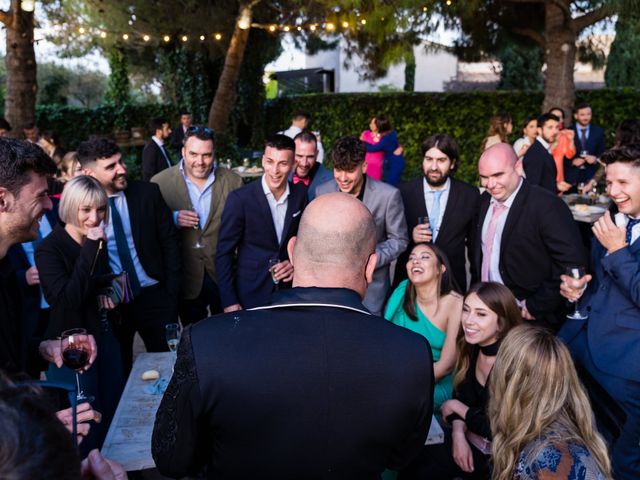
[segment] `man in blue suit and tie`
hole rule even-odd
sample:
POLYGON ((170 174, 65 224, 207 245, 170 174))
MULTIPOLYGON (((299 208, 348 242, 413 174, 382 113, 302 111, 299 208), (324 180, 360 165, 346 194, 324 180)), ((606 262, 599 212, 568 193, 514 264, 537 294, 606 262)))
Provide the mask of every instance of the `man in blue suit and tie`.
POLYGON ((604 129, 591 124, 592 114, 592 109, 588 104, 583 103, 576 106, 574 110, 574 116, 575 124, 573 128, 575 132, 574 138, 574 142, 577 155, 572 159, 565 158, 564 169, 565 181, 575 186, 581 183, 586 183, 593 178, 598 168, 597 160, 603 153, 605 149, 604 129))
POLYGON ((293 275, 293 267, 289 260, 286 247, 290 238, 296 235, 301 214, 307 202, 307 192, 303 185, 288 182, 288 177, 293 167, 295 144, 293 139, 277 133, 266 142, 262 163, 265 172, 262 178, 230 193, 223 210, 216 254, 216 275, 224 313, 264 305, 270 302, 271 295, 275 290, 290 286, 293 275))
POLYGON ((613 399, 607 399, 598 406, 598 387, 585 382, 595 400, 594 411, 604 434, 610 433, 606 420, 598 411, 616 411, 616 403, 625 412, 615 418, 621 424, 617 438, 610 438, 615 479, 640 479, 640 240, 640 146, 615 147, 600 157, 606 166, 607 190, 617 209, 606 213, 592 226, 595 237, 592 252, 592 273, 578 280, 562 275, 561 294, 574 302, 580 297, 584 287, 589 284, 579 306, 587 318, 583 320, 569 318, 559 333, 569 347, 578 367, 583 367, 590 375, 613 399))

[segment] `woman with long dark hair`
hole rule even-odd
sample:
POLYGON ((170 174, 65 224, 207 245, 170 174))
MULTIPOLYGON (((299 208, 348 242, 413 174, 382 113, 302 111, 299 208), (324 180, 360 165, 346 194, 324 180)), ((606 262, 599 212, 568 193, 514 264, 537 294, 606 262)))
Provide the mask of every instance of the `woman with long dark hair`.
POLYGON ((378 115, 373 118, 377 132, 380 136, 378 143, 366 143, 367 147, 367 152, 384 152, 384 158, 383 179, 385 182, 395 186, 399 183, 405 164, 404 157, 398 139, 397 131, 393 129, 391 124, 386 115, 378 115))

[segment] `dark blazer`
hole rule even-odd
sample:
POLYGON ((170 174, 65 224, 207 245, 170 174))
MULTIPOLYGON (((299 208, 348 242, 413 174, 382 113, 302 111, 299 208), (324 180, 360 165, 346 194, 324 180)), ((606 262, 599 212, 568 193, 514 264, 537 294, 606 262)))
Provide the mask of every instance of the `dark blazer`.
MULTIPOLYGON (((32 266, 21 244, 13 244, 7 252, 7 258, 15 272, 21 293, 21 306, 25 346, 27 353, 27 367, 30 372, 36 372, 44 364, 38 352, 38 347, 47 327, 47 315, 41 315, 41 291, 39 285, 29 285, 26 280, 26 272, 32 266)), ((56 198, 52 198, 53 208, 45 213, 47 219, 53 230, 58 221, 57 207, 60 201, 56 198)))
MULTIPOLYGON (((308 187, 304 186, 307 188, 307 197, 309 202, 313 201, 317 195, 316 190, 319 186, 326 182, 330 181, 334 179, 333 170, 328 170, 320 163, 316 163, 315 170, 312 175, 313 175, 312 179, 308 187)), ((293 170, 288 177, 289 181, 292 182, 293 180, 293 170)))
MULTIPOLYGON (((588 313, 588 320, 567 320, 559 334, 566 342, 570 342, 586 325, 588 350, 593 362, 597 368, 606 374, 631 380, 636 383, 640 381, 640 243, 639 239, 629 246, 608 255, 605 248, 594 237, 592 246, 591 271, 593 278, 580 301, 581 310, 588 313)), ((616 397, 623 393, 613 392, 616 397)), ((636 388, 635 395, 639 395, 636 388)))
MULTIPOLYGON (((247 308, 268 304, 275 287, 268 269, 268 262, 270 258, 288 259, 287 244, 290 238, 296 235, 301 215, 307 203, 306 190, 304 186, 289 184, 290 192, 281 243, 278 241, 269 205, 263 190, 259 179, 229 193, 222 215, 216 255, 216 274, 223 307, 238 303, 247 308), (237 265, 234 273, 233 261, 236 250, 237 265)), ((287 286, 278 284, 278 289, 287 286)))
POLYGON ((180 124, 173 129, 172 130, 172 134, 170 138, 170 147, 177 155, 179 159, 182 156, 181 151, 183 146, 183 142, 185 134, 182 124, 180 124))
POLYGON ((41 243, 36 251, 36 262, 44 295, 51 308, 50 320, 45 333, 45 338, 57 338, 62 331, 72 328, 86 328, 88 332, 97 336, 101 333, 97 298, 99 286, 96 282, 96 278, 109 272, 106 243, 87 239, 81 247, 66 231, 61 223, 58 223, 50 234, 41 243))
MULTIPOLYGON (((574 185, 576 185, 581 182, 586 182, 593 177, 598 168, 598 163, 592 165, 586 164, 584 169, 573 166, 570 159, 565 158, 564 165, 564 171, 565 181, 574 185)), ((589 134, 586 145, 588 153, 599 158, 605 150, 605 139, 603 129, 594 125, 590 125, 589 134)), ((575 147, 578 157, 583 149, 580 140, 579 125, 573 125, 571 128, 575 131, 574 140, 575 147)))
POLYGON ((174 374, 158 410, 152 441, 152 453, 159 471, 173 478, 193 475, 208 464, 208 478, 241 479, 379 479, 384 468, 400 468, 410 461, 423 446, 431 420, 433 388, 432 356, 428 343, 423 337, 366 312, 355 291, 344 289, 318 288, 295 288, 276 293, 272 306, 265 310, 241 311, 206 319, 185 329, 180 345, 174 374))
POLYGON ((160 282, 165 286, 168 293, 177 301, 180 285, 181 257, 177 237, 177 231, 173 221, 172 213, 163 198, 157 184, 130 180, 124 192, 127 201, 134 243, 142 266, 147 274, 160 282))
POLYGON ((557 175, 557 170, 553 156, 547 150, 540 141, 536 140, 526 152, 523 159, 523 166, 526 176, 528 184, 537 185, 547 190, 553 194, 557 193, 556 179, 557 175))
POLYGON ((145 146, 142 153, 142 179, 149 182, 154 175, 163 170, 170 167, 171 157, 166 147, 165 143, 164 150, 169 158, 169 164, 167 161, 160 147, 151 139, 145 146))
MULTIPOLYGON (((467 290, 466 259, 465 248, 469 255, 469 262, 473 265, 471 258, 473 253, 472 238, 475 217, 477 213, 480 195, 479 190, 475 187, 464 182, 451 178, 451 187, 440 230, 435 243, 447 256, 451 266, 453 276, 463 292, 467 290)), ((403 201, 410 242, 409 248, 398 258, 394 280, 394 285, 399 284, 403 279, 407 278, 406 265, 410 252, 414 245, 412 241, 412 233, 418 222, 418 217, 428 216, 425 202, 423 176, 399 185, 403 201)))
MULTIPOLYGON (((578 228, 567 205, 558 197, 524 180, 508 213, 501 240, 499 270, 504 283, 513 293, 517 299, 526 300, 527 309, 538 321, 548 325, 556 325, 562 318, 563 300, 559 293, 560 275, 564 273, 564 268, 571 265, 586 265, 586 256, 578 228)), ((474 237, 475 282, 479 280, 482 261, 482 227, 490 205, 491 196, 486 192, 481 196, 478 220, 474 237)))

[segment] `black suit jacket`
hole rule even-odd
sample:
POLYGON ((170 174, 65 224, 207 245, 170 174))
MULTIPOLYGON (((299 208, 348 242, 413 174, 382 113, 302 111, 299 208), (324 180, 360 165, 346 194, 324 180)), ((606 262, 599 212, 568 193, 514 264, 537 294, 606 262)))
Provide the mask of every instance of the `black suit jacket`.
MULTIPOLYGON (((451 178, 451 188, 441 225, 435 244, 441 248, 447 256, 456 282, 463 292, 467 290, 466 259, 465 248, 471 256, 473 252, 472 239, 474 223, 480 197, 479 190, 475 187, 458 180, 451 178)), ((407 225, 410 238, 420 216, 428 216, 424 196, 424 186, 423 177, 399 185, 403 201, 407 225)), ((406 264, 411 250, 414 245, 412 241, 408 248, 399 258, 397 262, 394 280, 395 286, 407 277, 406 264)))
POLYGON ((182 124, 180 124, 173 129, 172 128, 172 133, 170 141, 170 145, 172 150, 177 154, 179 159, 181 156, 181 151, 183 146, 183 142, 185 134, 183 128, 182 124))
MULTIPOLYGON (((584 169, 573 166, 571 160, 565 158, 564 165, 564 171, 565 181, 574 185, 576 185, 581 182, 586 182, 593 177, 598 168, 598 163, 592 165, 586 164, 584 169)), ((605 139, 603 129, 594 125, 590 125, 589 137, 587 138, 586 147, 588 154, 600 157, 605 150, 605 139)), ((580 139, 580 125, 573 125, 572 128, 575 132, 574 139, 574 143, 578 157, 583 149, 580 139)))
POLYGON ((296 288, 276 293, 272 307, 266 310, 240 311, 203 320, 184 330, 174 374, 158 410, 152 441, 152 452, 159 472, 174 478, 192 475, 208 465, 208 478, 241 479, 379 479, 384 468, 402 468, 422 449, 431 420, 434 382, 431 349, 423 337, 366 312, 356 292, 344 289, 316 288, 296 288))
MULTIPOLYGON (((270 209, 260 179, 231 192, 227 198, 222 216, 216 254, 216 274, 223 307, 239 303, 245 308, 250 308, 268 303, 275 288, 268 268, 268 261, 272 258, 288 260, 287 245, 290 238, 296 235, 300 219, 307 202, 307 193, 305 185, 289 183, 290 192, 281 243, 278 242, 270 209), (237 249, 237 265, 235 273, 233 267, 234 253, 237 249)), ((279 289, 288 286, 280 284, 279 289)))
MULTIPOLYGON (((567 205, 558 197, 524 180, 508 213, 501 240, 499 270, 504 283, 513 293, 517 299, 526 300, 527 309, 539 321, 544 324, 556 325, 561 319, 564 302, 559 293, 559 278, 565 267, 575 265, 586 265, 587 259, 578 228, 567 205)), ((486 191, 481 197, 478 220, 475 237, 475 281, 479 281, 482 261, 482 229, 490 204, 490 195, 486 191)))
MULTIPOLYGON (((142 154, 142 179, 149 182, 154 175, 170 166, 167 161, 160 147, 152 140, 145 145, 142 154)), ((165 151, 170 160, 170 155, 165 145, 165 151)))
POLYGON ((166 288, 168 294, 177 302, 179 290, 181 259, 176 228, 173 222, 172 213, 163 198, 157 184, 138 181, 129 181, 124 193, 127 201, 134 243, 142 266, 148 275, 162 283, 166 288))
POLYGON ((36 263, 45 297, 51 308, 50 320, 45 333, 45 338, 56 338, 65 330, 73 328, 85 328, 91 334, 99 336, 101 332, 97 297, 99 287, 103 286, 96 281, 99 277, 109 272, 107 250, 104 242, 101 249, 99 241, 86 239, 82 247, 69 235, 62 224, 58 223, 50 234, 40 244, 36 251, 36 263))
POLYGON ((547 190, 553 194, 557 193, 556 179, 557 175, 557 170, 553 156, 547 150, 540 141, 536 140, 526 152, 523 159, 523 165, 528 184, 537 185, 547 190))

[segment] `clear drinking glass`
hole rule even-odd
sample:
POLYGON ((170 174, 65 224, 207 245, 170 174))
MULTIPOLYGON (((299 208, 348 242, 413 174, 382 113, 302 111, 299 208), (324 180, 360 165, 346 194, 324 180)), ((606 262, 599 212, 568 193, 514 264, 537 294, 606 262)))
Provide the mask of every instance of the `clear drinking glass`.
MULTIPOLYGON (((586 271, 584 267, 580 266, 570 266, 565 269, 566 275, 578 280, 579 279, 586 275, 586 271)), ((579 309, 579 300, 574 303, 574 311, 566 316, 570 319, 583 320, 588 318, 587 315, 582 313, 579 309)), ((578 290, 581 296, 586 288, 586 283, 585 286, 578 290)))
MULTIPOLYGON (((200 226, 200 222, 198 220, 198 223, 192 227, 194 230, 198 231, 199 234, 195 242, 192 246, 192 248, 196 249, 200 249, 205 248, 205 243, 203 238, 202 237, 202 231, 200 226)), ((192 211, 198 215, 198 213, 196 209, 192 205, 191 210, 192 211)))
POLYGON ((181 333, 180 325, 177 323, 170 323, 165 326, 165 334, 167 343, 170 351, 176 356, 177 354, 177 349, 179 344, 181 333))
POLYGON ((268 267, 271 274, 273 283, 277 285, 279 282, 275 275, 275 266, 281 261, 277 258, 273 258, 268 260, 268 267))

